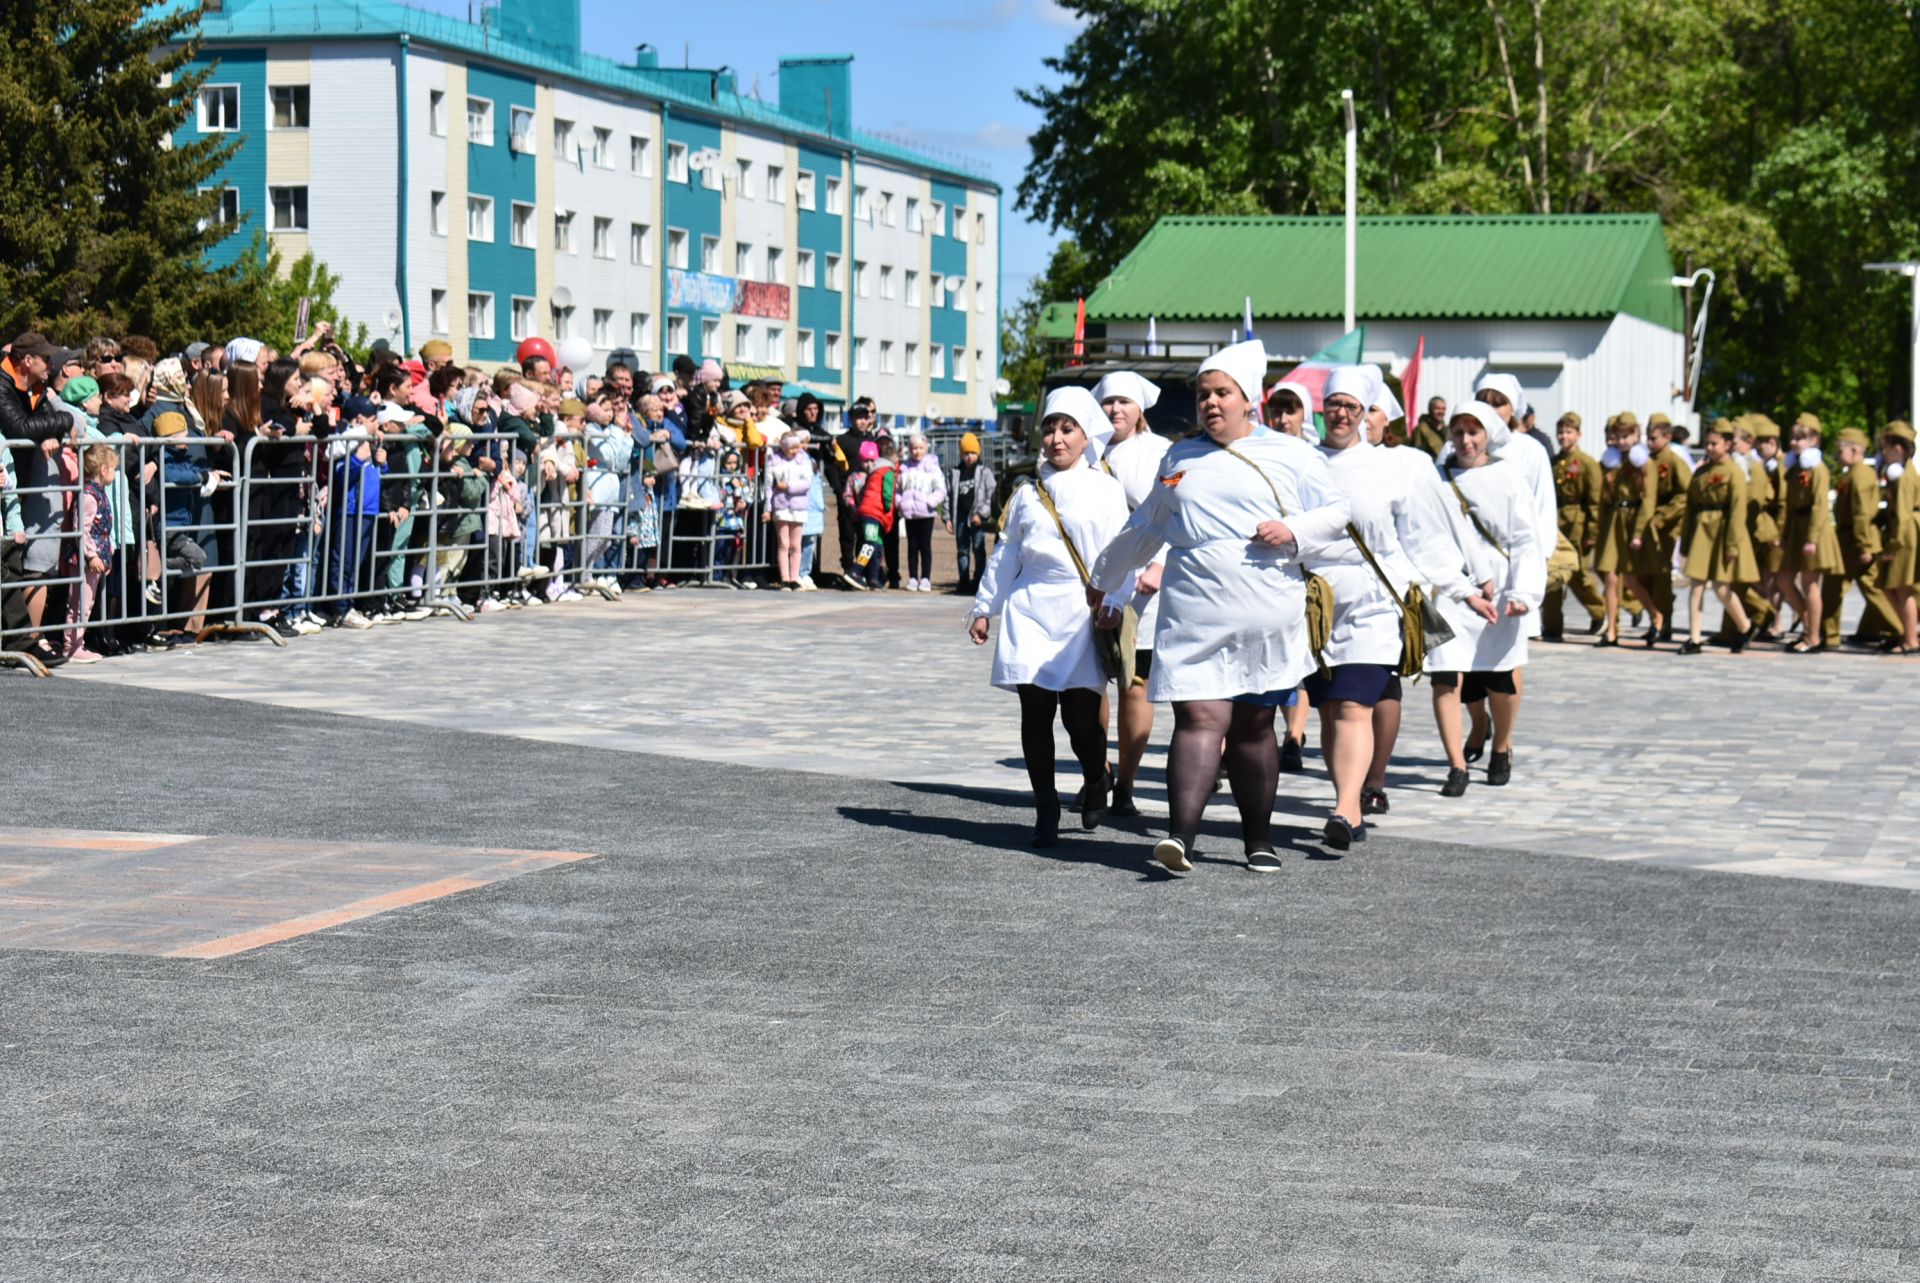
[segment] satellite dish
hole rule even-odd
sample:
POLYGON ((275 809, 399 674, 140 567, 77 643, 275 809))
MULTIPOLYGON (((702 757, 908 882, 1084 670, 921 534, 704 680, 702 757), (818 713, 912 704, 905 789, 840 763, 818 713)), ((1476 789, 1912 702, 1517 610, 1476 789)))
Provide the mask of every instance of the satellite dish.
POLYGON ((929 404, 926 409, 925 416, 929 421, 938 421, 941 417, 941 408, 937 405, 929 404))
POLYGON ((390 308, 385 314, 384 318, 387 329, 391 332, 396 333, 400 330, 402 322, 402 315, 398 308, 390 308))
POLYGON ((573 300, 570 289, 564 286, 556 286, 551 293, 551 301, 554 307, 566 308, 572 306, 573 300))
POLYGON ((1011 387, 1010 381, 1004 378, 999 378, 994 385, 995 396, 1004 397, 1010 395, 1011 387))
POLYGON ((950 294, 959 292, 963 287, 964 282, 961 278, 955 277, 948 277, 943 283, 945 291, 950 294))

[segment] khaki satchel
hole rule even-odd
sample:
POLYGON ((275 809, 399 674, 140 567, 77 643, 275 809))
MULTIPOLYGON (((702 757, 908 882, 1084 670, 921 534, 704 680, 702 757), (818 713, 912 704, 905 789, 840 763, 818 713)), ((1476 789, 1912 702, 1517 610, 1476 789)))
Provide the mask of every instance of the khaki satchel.
MULTIPOLYGON (((1093 628, 1096 649, 1106 679, 1127 683, 1132 679, 1132 652, 1123 649, 1121 630, 1099 628, 1096 621, 1093 628)), ((1041 503, 1052 518, 1085 587, 1092 588, 1089 570, 1067 532, 1056 506, 1042 480, 1036 476, 1032 486, 1041 503)))
POLYGON ((1416 677, 1424 672, 1426 651, 1453 637, 1452 629, 1427 602, 1418 584, 1411 582, 1404 596, 1396 595, 1393 585, 1355 524, 1349 523, 1347 533, 1388 592, 1389 596, 1397 596, 1401 606, 1402 653, 1396 671, 1403 677, 1416 677), (1444 635, 1431 638, 1427 620, 1430 613, 1444 635))
MULTIPOLYGON (((1303 563, 1302 567, 1307 597, 1306 625, 1310 649, 1320 674, 1325 677, 1330 671, 1324 659, 1324 653, 1330 642, 1336 603, 1332 587, 1326 579, 1306 568, 1303 563)), ((1275 500, 1283 521, 1289 515, 1277 487, 1255 461, 1228 446, 1223 446, 1224 451, 1252 468, 1267 485, 1275 500)))

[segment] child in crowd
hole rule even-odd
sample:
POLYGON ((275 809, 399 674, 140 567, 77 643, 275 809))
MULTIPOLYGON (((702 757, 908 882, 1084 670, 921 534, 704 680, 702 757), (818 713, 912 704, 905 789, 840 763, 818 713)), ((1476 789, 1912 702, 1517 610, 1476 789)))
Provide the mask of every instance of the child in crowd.
POLYGON ((328 600, 321 613, 327 626, 364 629, 372 626, 370 619, 355 607, 355 596, 371 585, 367 572, 380 512, 388 455, 378 433, 379 406, 371 400, 355 396, 343 401, 342 410, 346 428, 328 447, 336 457, 331 471, 330 500, 330 536, 326 542, 328 600))
POLYGON ((865 579, 862 587, 875 590, 884 588, 888 581, 885 537, 894 528, 898 507, 896 458, 897 449, 890 438, 884 442, 862 442, 859 452, 863 470, 849 478, 849 500, 858 518, 859 549, 856 555, 856 582, 865 579))
POLYGON ((583 576, 606 595, 617 598, 621 593, 615 559, 619 551, 616 524, 623 510, 626 480, 631 470, 635 444, 631 432, 618 417, 618 396, 613 391, 604 391, 584 407, 584 443, 587 453, 585 492, 587 526, 582 557, 583 576))
MULTIPOLYGON (((193 603, 183 631, 195 635, 203 628, 209 589, 209 576, 202 573, 208 559, 202 543, 208 500, 229 476, 226 471, 209 468, 199 455, 184 444, 169 443, 172 438, 183 438, 189 433, 186 415, 168 410, 154 417, 152 434, 163 442, 160 498, 162 543, 166 569, 178 578, 185 597, 193 603)), ((171 599, 162 608, 175 613, 171 599)))
POLYGON ((1734 629, 1729 645, 1735 654, 1744 650, 1751 638, 1751 623, 1733 586, 1753 581, 1758 575, 1747 523, 1748 491, 1745 474, 1731 458, 1734 432, 1724 421, 1708 428, 1704 437, 1705 464, 1691 475, 1680 547, 1689 584, 1689 638, 1680 646, 1680 654, 1699 654, 1703 651, 1701 614, 1706 590, 1710 587, 1734 629))
MULTIPOLYGON (((570 491, 581 475, 574 440, 556 437, 541 443, 538 456, 539 476, 536 509, 540 556, 550 570, 546 592, 548 601, 576 601, 581 595, 567 585, 564 574, 569 558, 568 546, 574 534, 570 491)), ((584 415, 576 415, 563 422, 563 431, 577 434, 584 421, 584 415)))
POLYGON ((947 533, 955 535, 959 583, 956 594, 971 597, 977 592, 978 580, 986 566, 988 530, 991 526, 996 478, 991 468, 982 462, 979 438, 969 431, 961 437, 959 465, 952 472, 948 487, 948 507, 945 524, 947 533))
POLYGON ((801 560, 799 569, 798 586, 801 591, 814 591, 818 588, 811 578, 817 563, 820 543, 823 534, 828 490, 820 461, 812 452, 811 434, 805 429, 799 429, 803 454, 807 459, 813 479, 809 490, 806 516, 802 525, 801 560))
POLYGON ((814 480, 812 463, 803 449, 801 434, 789 431, 781 438, 779 455, 769 468, 772 522, 777 542, 777 588, 790 591, 799 590, 801 573, 801 544, 814 480))
POLYGON ((514 577, 519 563, 519 542, 522 537, 527 513, 524 478, 527 467, 527 455, 515 445, 512 450, 509 466, 498 473, 490 491, 486 520, 488 548, 486 577, 492 587, 479 608, 486 612, 524 604, 528 596, 523 583, 503 599, 498 584, 514 577))
POLYGON ((643 464, 646 469, 640 477, 630 496, 627 531, 632 576, 627 583, 633 590, 643 592, 666 583, 652 575, 653 564, 660 541, 660 511, 657 494, 658 474, 643 464))
POLYGON ((470 428, 458 423, 447 426, 439 441, 439 490, 442 510, 437 536, 440 544, 435 575, 435 597, 441 600, 459 579, 476 536, 483 530, 488 494, 485 478, 468 461, 472 446, 470 428))
POLYGON ((931 455, 929 442, 923 434, 915 433, 908 442, 908 459, 899 466, 899 515, 906 527, 907 557, 907 575, 903 584, 908 591, 931 592, 932 539, 935 522, 947 498, 945 478, 937 459, 931 455))
POLYGON ((86 646, 85 629, 99 586, 115 555, 111 509, 107 491, 119 474, 119 454, 113 446, 96 443, 85 450, 79 510, 78 573, 81 581, 69 592, 65 654, 71 663, 91 663, 103 657, 86 646))
POLYGON ((745 474, 741 452, 730 448, 721 455, 719 466, 720 497, 714 525, 714 582, 727 582, 733 588, 752 587, 751 581, 742 579, 738 571, 728 569, 741 559, 752 490, 751 479, 745 474))

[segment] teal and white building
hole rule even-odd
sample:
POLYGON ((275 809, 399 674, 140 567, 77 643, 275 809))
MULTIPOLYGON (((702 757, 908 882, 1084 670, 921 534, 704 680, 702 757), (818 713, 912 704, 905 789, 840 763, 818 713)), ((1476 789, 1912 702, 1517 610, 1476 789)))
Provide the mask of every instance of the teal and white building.
POLYGON ((587 339, 600 359, 631 347, 647 367, 664 370, 675 356, 716 357, 740 378, 775 374, 837 400, 872 395, 887 417, 991 422, 999 358, 1001 189, 962 161, 934 157, 854 128, 850 56, 783 58, 774 103, 742 94, 731 69, 665 68, 647 44, 626 63, 581 52, 579 0, 497 0, 473 23, 380 0, 217 0, 203 19, 203 63, 213 68, 180 139, 231 133, 239 145, 219 177, 222 218, 246 221, 220 252, 246 253, 252 228, 262 228, 289 261, 309 249, 343 279, 337 302, 348 316, 407 352, 436 337, 450 341, 459 361, 505 363, 525 336, 587 339))

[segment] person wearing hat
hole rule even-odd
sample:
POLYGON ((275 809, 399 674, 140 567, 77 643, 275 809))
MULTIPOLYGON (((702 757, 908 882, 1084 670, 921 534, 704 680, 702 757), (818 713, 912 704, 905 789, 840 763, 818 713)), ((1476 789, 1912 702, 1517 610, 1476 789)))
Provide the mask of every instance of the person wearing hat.
POLYGON ((1645 445, 1639 441, 1640 429, 1636 416, 1631 411, 1618 414, 1607 423, 1607 447, 1600 460, 1603 476, 1599 529, 1596 539, 1595 568, 1602 578, 1604 590, 1603 633, 1595 647, 1619 646, 1619 618, 1624 598, 1627 594, 1644 603, 1652 594, 1638 581, 1632 548, 1633 528, 1645 486, 1644 470, 1651 457, 1645 445))
POLYGON ((1692 469, 1672 446, 1673 428, 1668 415, 1657 413, 1648 418, 1647 431, 1648 462, 1642 467, 1642 491, 1630 545, 1635 575, 1645 593, 1654 619, 1644 642, 1649 647, 1672 636, 1674 610, 1673 563, 1680 532, 1685 520, 1688 485, 1692 469))
MULTIPOLYGON (((1126 608, 1134 616, 1131 639, 1123 627, 1123 644, 1132 644, 1132 656, 1123 656, 1131 671, 1122 672, 1116 718, 1117 757, 1112 813, 1123 818, 1140 814, 1133 798, 1135 781, 1153 729, 1154 708, 1146 693, 1153 657, 1153 634, 1159 620, 1155 598, 1163 575, 1163 558, 1156 558, 1137 574, 1134 599, 1126 608)), ((1158 403, 1161 390, 1150 380, 1130 370, 1106 375, 1092 391, 1111 427, 1111 436, 1102 451, 1100 467, 1121 483, 1130 512, 1141 506, 1151 495, 1172 440, 1153 432, 1146 413, 1158 403)))
MULTIPOLYGON (((1305 555, 1343 538, 1351 507, 1316 449, 1299 438, 1261 428, 1255 420, 1269 358, 1257 339, 1218 350, 1200 366, 1196 383, 1198 432, 1167 451, 1155 489, 1093 567, 1093 586, 1111 599, 1130 597, 1135 571, 1165 556, 1148 698, 1173 703, 1175 723, 1169 757, 1170 835, 1155 846, 1154 859, 1171 872, 1187 872, 1205 804, 1213 790, 1224 754, 1248 867, 1265 872, 1279 868, 1269 833, 1279 767, 1274 712, 1294 702, 1300 681, 1320 666, 1310 645, 1305 555)), ((1118 626, 1118 610, 1108 610, 1105 622, 1118 626)))
POLYGON ((1437 727, 1448 759, 1448 775, 1440 795, 1455 798, 1467 791, 1467 757, 1462 739, 1461 705, 1483 699, 1491 705, 1491 733, 1486 782, 1497 787, 1510 781, 1513 737, 1523 691, 1516 674, 1528 662, 1528 615, 1536 613, 1547 589, 1546 563, 1537 550, 1558 532, 1544 534, 1538 507, 1531 501, 1532 485, 1510 454, 1503 454, 1511 430, 1496 408, 1477 400, 1456 410, 1449 425, 1452 450, 1448 461, 1438 466, 1456 496, 1455 537, 1464 551, 1472 581, 1493 587, 1490 597, 1461 601, 1442 595, 1435 605, 1455 633, 1427 655, 1437 727))
POLYGON ((1568 586, 1590 615, 1588 633, 1599 631, 1605 608, 1605 597, 1594 588, 1589 576, 1588 559, 1595 550, 1600 526, 1604 473, 1598 462, 1580 448, 1582 420, 1576 412, 1562 414, 1555 428, 1560 449, 1551 464, 1557 503, 1557 529, 1576 554, 1576 564, 1566 587, 1555 587, 1550 583, 1542 610, 1542 639, 1549 641, 1561 641, 1564 630, 1564 593, 1568 586))
POLYGON ((1709 427, 1704 438, 1705 464, 1693 472, 1689 481, 1686 515, 1679 546, 1689 584, 1689 633, 1679 652, 1684 655, 1700 654, 1703 650, 1701 613, 1709 586, 1719 602, 1732 633, 1729 646, 1736 654, 1744 650, 1751 639, 1751 623, 1733 586, 1758 578, 1746 515, 1748 493, 1744 474, 1732 460, 1733 428, 1722 418, 1709 427))
POLYGON ((436 370, 452 362, 453 350, 449 341, 442 339, 431 339, 419 348, 419 357, 424 373, 429 376, 436 370))
POLYGON ((1827 608, 1823 620, 1823 640, 1831 649, 1841 646, 1843 606, 1848 585, 1857 585, 1866 605, 1854 640, 1855 644, 1876 644, 1900 632, 1897 616, 1875 570, 1884 544, 1877 523, 1881 490, 1878 476, 1866 459, 1873 442, 1861 428, 1847 428, 1838 433, 1836 449, 1840 470, 1834 484, 1834 522, 1840 548, 1841 570, 1823 576, 1821 597, 1827 608))
POLYGON ((1797 418, 1790 432, 1791 451, 1788 466, 1781 476, 1782 501, 1780 590, 1800 621, 1801 636, 1786 647, 1793 654, 1825 652, 1823 576, 1842 570, 1841 552, 1830 506, 1830 473, 1821 450, 1822 430, 1818 417, 1805 412, 1797 418))
MULTIPOLYGON (((64 550, 65 494, 58 487, 75 484, 63 472, 63 440, 79 441, 84 431, 84 414, 66 405, 56 394, 69 377, 65 368, 66 349, 57 348, 38 332, 28 331, 15 338, 0 365, 0 439, 35 442, 39 448, 22 454, 16 481, 25 540, 18 577, 29 582, 20 595, 30 628, 37 631, 52 605, 49 589, 32 582, 57 576, 64 550)), ((22 644, 44 662, 63 662, 54 646, 40 639, 35 632, 22 644)))
POLYGON ((207 502, 229 477, 228 471, 209 468, 199 454, 181 442, 190 434, 186 415, 171 410, 154 417, 152 433, 161 443, 162 512, 159 532, 166 570, 172 573, 161 581, 168 596, 162 608, 169 614, 188 613, 181 631, 194 636, 203 628, 211 577, 201 573, 208 561, 201 530, 208 522, 207 502), (189 605, 183 605, 174 593, 183 593, 189 605))
MULTIPOLYGON (((1053 723, 1057 712, 1084 775, 1082 828, 1096 829, 1108 810, 1107 738, 1100 707, 1110 675, 1102 659, 1087 571, 1129 518, 1122 484, 1094 466, 1099 456, 1098 441, 1111 427, 1091 393, 1082 387, 1064 387, 1049 394, 1042 411, 1042 461, 1033 485, 1021 488, 1010 501, 1003 535, 987 564, 967 624, 975 645, 987 643, 994 619, 1000 620, 991 684, 1020 696, 1022 748, 1037 810, 1033 845, 1046 848, 1056 845, 1061 809, 1056 777, 1053 723)), ((1130 588, 1130 573, 1115 588, 1130 588)))
MULTIPOLYGON (((962 434, 959 444, 959 461, 948 477, 945 530, 956 537, 956 556, 959 579, 956 595, 972 596, 977 592, 979 575, 984 572, 987 556, 987 536, 991 525, 996 481, 993 469, 982 460, 980 438, 970 431, 962 434)), ((834 447, 830 441, 822 452, 823 463, 834 447)))
MULTIPOLYGON (((1760 507, 1771 496, 1771 479, 1757 446, 1759 430, 1765 416, 1746 414, 1735 417, 1731 422, 1734 446, 1730 458, 1740 468, 1748 494, 1747 515, 1751 545, 1754 550, 1758 581, 1737 586, 1737 591, 1756 637, 1764 636, 1774 613, 1774 603, 1763 589, 1770 581, 1767 565, 1772 540, 1777 537, 1777 528, 1771 529, 1766 539, 1761 537, 1762 516, 1760 507)), ((1722 625, 1714 640, 1722 644, 1730 644, 1734 636, 1731 620, 1723 615, 1722 625)))
MULTIPOLYGON (((1377 759, 1375 715, 1382 703, 1398 703, 1405 631, 1404 604, 1410 590, 1418 586, 1428 597, 1462 603, 1491 622, 1494 612, 1480 585, 1467 576, 1462 550, 1455 537, 1451 495, 1438 483, 1431 461, 1420 452, 1384 447, 1388 419, 1368 409, 1378 404, 1379 376, 1362 367, 1341 367, 1329 374, 1322 401, 1325 426, 1320 447, 1334 481, 1350 500, 1349 537, 1315 551, 1312 566, 1331 586, 1335 607, 1329 641, 1321 657, 1327 669, 1305 678, 1304 689, 1320 715, 1322 753, 1335 789, 1335 804, 1322 832, 1329 846, 1342 851, 1368 836, 1363 814, 1386 811, 1384 788, 1370 784, 1377 759)), ((1389 727, 1397 734, 1397 713, 1389 727)))
POLYGON ((1892 421, 1882 430, 1879 453, 1884 505, 1881 515, 1884 548, 1879 573, 1880 585, 1887 593, 1900 625, 1900 637, 1882 644, 1881 651, 1902 656, 1920 654, 1920 601, 1915 594, 1920 587, 1920 470, 1915 470, 1916 433, 1911 425, 1903 421, 1892 421))

